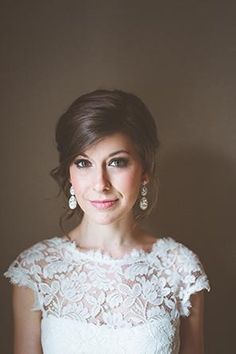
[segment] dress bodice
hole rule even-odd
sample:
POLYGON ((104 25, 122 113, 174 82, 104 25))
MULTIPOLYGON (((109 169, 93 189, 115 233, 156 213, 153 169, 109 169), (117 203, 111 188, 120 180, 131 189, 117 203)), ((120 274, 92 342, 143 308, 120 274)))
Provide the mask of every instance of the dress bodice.
POLYGON ((145 354, 177 354, 179 349, 179 330, 180 316, 188 316, 191 307, 190 298, 192 294, 205 288, 209 290, 208 280, 198 257, 186 247, 171 238, 163 238, 156 241, 150 252, 135 249, 121 258, 115 259, 110 256, 99 251, 91 250, 86 252, 78 249, 74 243, 62 238, 56 237, 38 243, 20 254, 5 274, 13 283, 29 287, 35 292, 35 303, 34 310, 42 311, 42 343, 44 354, 77 354, 82 353, 145 354))

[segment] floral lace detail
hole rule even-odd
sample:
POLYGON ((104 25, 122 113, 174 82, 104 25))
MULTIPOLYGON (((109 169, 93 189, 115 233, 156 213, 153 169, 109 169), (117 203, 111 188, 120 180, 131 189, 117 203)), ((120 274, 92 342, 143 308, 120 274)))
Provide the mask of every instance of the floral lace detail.
POLYGON ((36 295, 36 303, 34 309, 41 309, 43 317, 54 316, 58 318, 71 319, 86 323, 92 323, 99 326, 106 325, 112 328, 119 328, 136 326, 148 322, 166 318, 173 324, 181 315, 188 315, 191 306, 190 295, 204 288, 209 290, 209 284, 201 264, 195 254, 186 247, 170 238, 164 238, 156 241, 150 252, 135 249, 121 258, 115 259, 110 256, 99 251, 92 250, 84 252, 78 249, 74 243, 59 237, 55 237, 38 243, 20 254, 5 274, 14 283, 32 288, 36 295))
POLYGON ((205 288, 209 290, 207 277, 197 256, 186 247, 170 238, 164 238, 156 241, 150 252, 135 249, 121 258, 115 259, 108 254, 95 250, 83 251, 77 248, 74 243, 62 238, 56 237, 38 243, 20 254, 5 274, 15 284, 30 287, 35 292, 35 303, 34 310, 42 310, 41 337, 42 346, 44 354, 75 354, 82 353, 113 354, 177 354, 179 350, 179 332, 180 316, 187 316, 191 306, 190 295, 205 288))

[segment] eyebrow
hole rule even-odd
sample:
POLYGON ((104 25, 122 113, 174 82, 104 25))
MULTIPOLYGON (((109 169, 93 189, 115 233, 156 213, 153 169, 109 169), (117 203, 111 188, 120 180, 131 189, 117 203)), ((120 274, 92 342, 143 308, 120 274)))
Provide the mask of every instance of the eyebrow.
POLYGON ((112 152, 112 153, 107 156, 110 157, 111 157, 118 154, 122 153, 131 154, 126 150, 117 150, 119 151, 112 152))
MULTIPOLYGON (((115 151, 109 154, 108 157, 109 158, 121 153, 129 154, 130 156, 130 153, 126 150, 119 150, 115 151)), ((84 153, 80 153, 79 156, 82 156, 88 158, 90 157, 84 153)))

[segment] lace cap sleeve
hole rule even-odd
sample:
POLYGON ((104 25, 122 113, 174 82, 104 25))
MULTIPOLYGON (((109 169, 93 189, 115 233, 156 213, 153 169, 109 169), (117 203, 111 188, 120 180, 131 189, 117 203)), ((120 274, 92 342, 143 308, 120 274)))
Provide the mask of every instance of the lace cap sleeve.
POLYGON ((20 253, 18 257, 12 263, 4 274, 5 277, 10 279, 10 282, 15 285, 24 286, 30 288, 34 291, 35 297, 35 302, 32 310, 40 310, 41 308, 39 296, 38 291, 38 286, 41 280, 42 268, 40 265, 40 261, 43 260, 44 256, 43 249, 44 251, 45 246, 42 241, 33 246, 26 250, 20 253))
POLYGON ((177 256, 178 261, 176 266, 180 281, 179 286, 178 301, 179 299, 179 312, 181 316, 189 316, 191 307, 190 297, 191 295, 204 289, 210 292, 210 287, 208 279, 203 267, 197 255, 185 246, 181 244, 178 244, 178 258, 177 256))

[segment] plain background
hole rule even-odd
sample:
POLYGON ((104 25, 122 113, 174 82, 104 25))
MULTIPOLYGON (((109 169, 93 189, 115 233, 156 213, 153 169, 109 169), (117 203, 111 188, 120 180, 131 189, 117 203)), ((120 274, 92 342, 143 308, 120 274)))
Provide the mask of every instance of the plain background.
MULTIPOLYGON (((56 198, 57 186, 49 176, 49 171, 57 165, 57 155, 54 140, 54 126, 59 116, 76 97, 83 93, 99 88, 117 88, 132 92, 140 96, 149 107, 157 121, 161 143, 160 154, 160 191, 158 207, 147 225, 158 235, 169 235, 184 243, 199 255, 209 277, 212 290, 206 294, 206 353, 211 354, 233 353, 235 349, 234 330, 235 317, 233 313, 235 306, 235 232, 236 190, 235 186, 236 126, 235 112, 236 106, 236 5, 235 1, 131 1, 127 0, 23 1, 1 1, 0 21, 1 51, 1 102, 0 106, 1 128, 1 268, 2 273, 19 252, 39 240, 61 234, 58 224, 59 215, 63 212, 64 200, 56 198)), ((10 354, 12 341, 11 288, 7 280, 1 278, 1 353, 10 354)))

